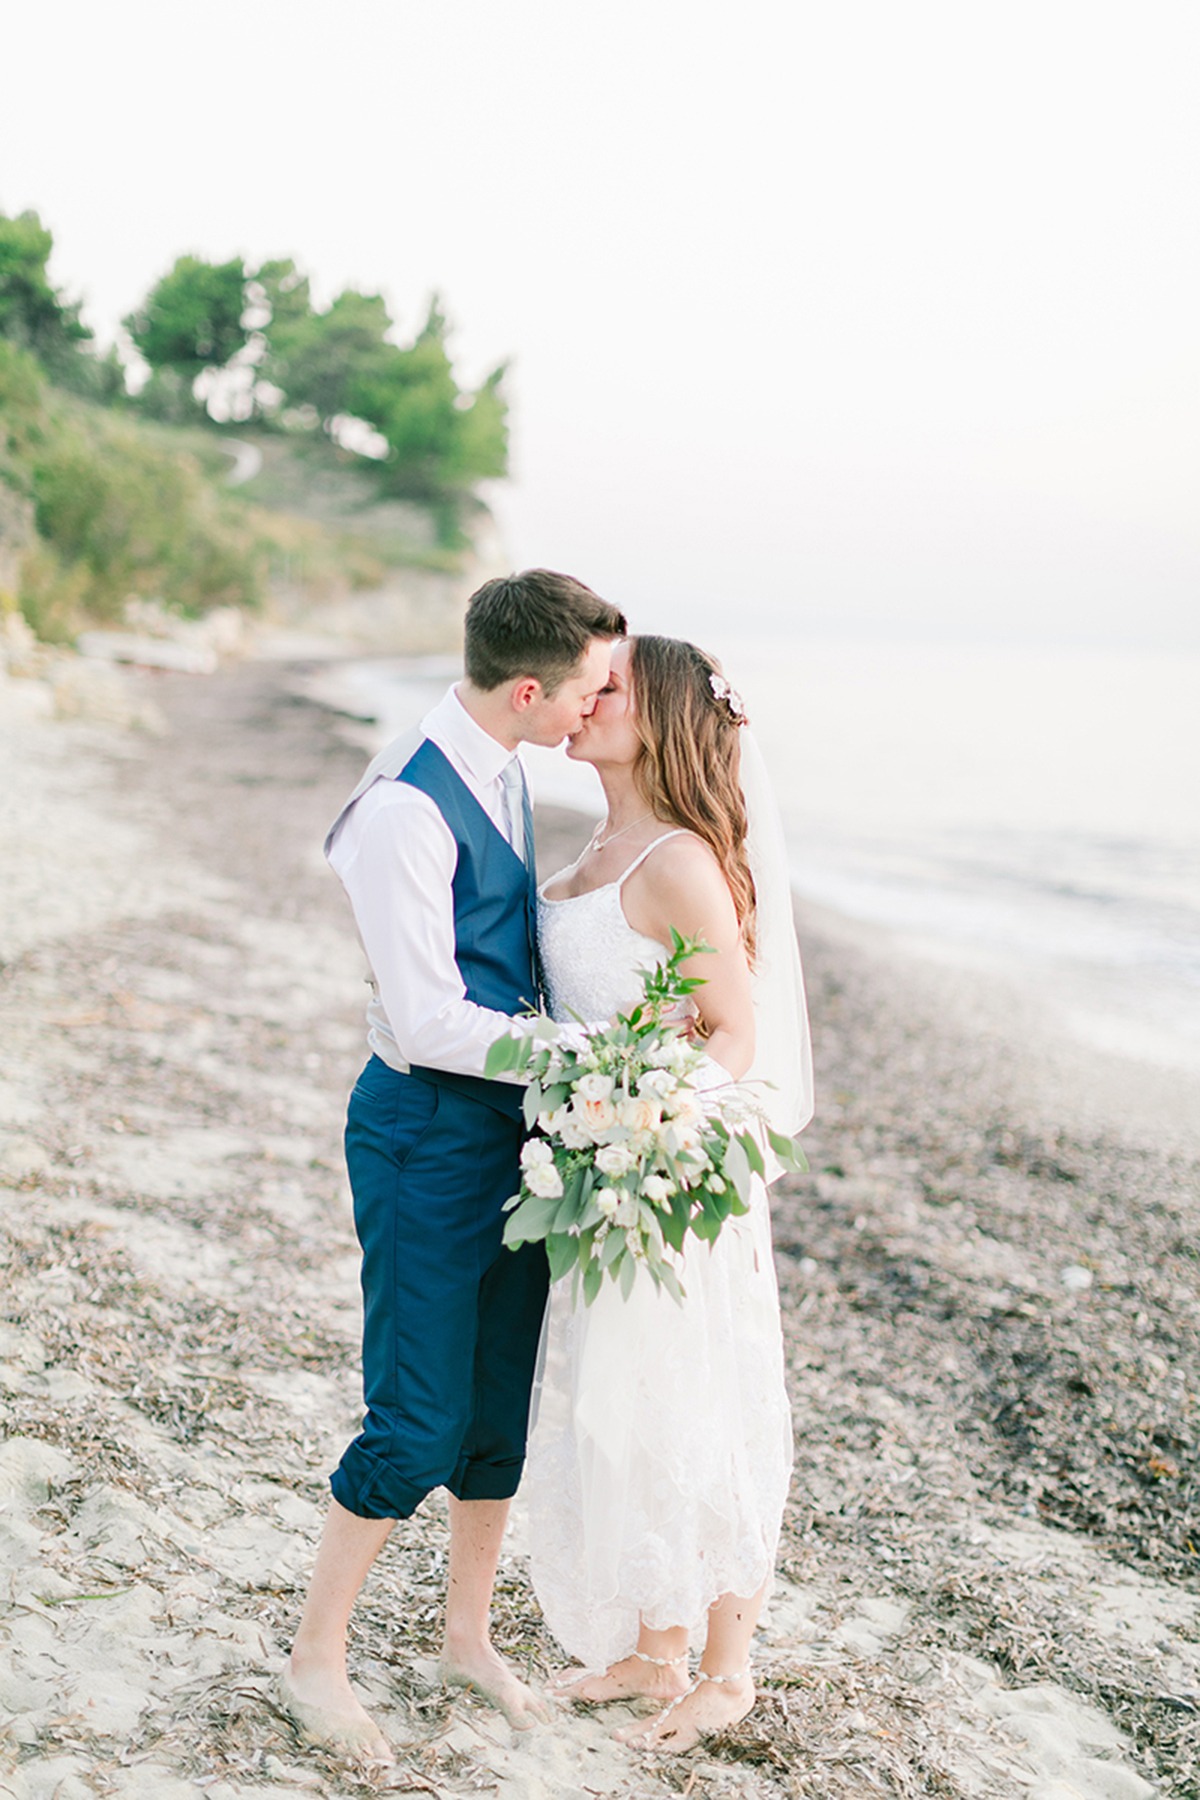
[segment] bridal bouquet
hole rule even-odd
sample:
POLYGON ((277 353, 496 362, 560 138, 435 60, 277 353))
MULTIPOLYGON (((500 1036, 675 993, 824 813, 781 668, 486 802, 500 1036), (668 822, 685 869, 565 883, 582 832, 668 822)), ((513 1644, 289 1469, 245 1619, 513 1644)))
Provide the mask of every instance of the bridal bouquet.
POLYGON ((541 1018, 528 1036, 506 1036, 491 1047, 485 1070, 490 1079, 511 1072, 526 1075, 525 1120, 531 1134, 523 1147, 521 1190, 506 1202, 505 1245, 545 1241, 553 1281, 574 1271, 588 1305, 597 1297, 606 1273, 628 1298, 640 1267, 678 1301, 685 1297, 675 1262, 688 1234, 714 1241, 730 1216, 747 1213, 752 1177, 765 1172, 763 1139, 786 1169, 806 1168, 795 1141, 770 1129, 761 1103, 747 1087, 730 1081, 712 1086, 714 1065, 669 1017, 703 981, 680 974, 680 964, 710 947, 674 932, 671 956, 643 977, 643 999, 611 1024, 574 1033, 576 1043, 565 1041, 563 1027, 541 1018))

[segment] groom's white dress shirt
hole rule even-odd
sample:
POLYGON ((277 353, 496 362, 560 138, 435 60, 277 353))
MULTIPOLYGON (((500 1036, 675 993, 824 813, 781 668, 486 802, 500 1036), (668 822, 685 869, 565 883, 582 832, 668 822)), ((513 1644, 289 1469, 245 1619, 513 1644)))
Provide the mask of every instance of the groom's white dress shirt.
MULTIPOLYGON (((356 801, 338 826, 327 855, 348 894, 396 1048, 372 1040, 372 1048, 393 1066, 428 1066, 482 1077, 488 1048, 512 1025, 508 1015, 470 1003, 456 962, 452 882, 457 862, 456 840, 431 797, 400 780, 378 779, 356 801)), ((453 688, 421 722, 420 732, 435 743, 501 833, 511 842, 503 795, 502 774, 515 755, 472 720, 453 688)))

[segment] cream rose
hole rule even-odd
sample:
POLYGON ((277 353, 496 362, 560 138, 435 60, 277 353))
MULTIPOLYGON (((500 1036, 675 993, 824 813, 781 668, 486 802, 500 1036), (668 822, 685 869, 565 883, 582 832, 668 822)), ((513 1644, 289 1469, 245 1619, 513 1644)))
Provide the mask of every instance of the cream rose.
POLYGON ((575 1113, 563 1110, 557 1115, 559 1122, 556 1128, 556 1132, 565 1147, 570 1150, 577 1150, 589 1147, 593 1141, 590 1131, 575 1113))
POLYGON ((527 1170, 537 1166, 547 1165, 553 1163, 553 1153, 549 1144, 543 1139, 531 1138, 523 1145, 520 1155, 521 1166, 527 1170))
POLYGON ((613 1082, 611 1078, 597 1073, 589 1073, 580 1078, 576 1085, 576 1094, 579 1099, 588 1102, 597 1102, 609 1100, 613 1091, 613 1082))
POLYGON ((611 1176, 621 1176, 634 1167, 636 1159, 626 1144, 611 1144, 598 1150, 595 1159, 596 1166, 604 1173, 611 1176))
POLYGON ((661 1119, 661 1105, 650 1098, 640 1097, 623 1100, 617 1106, 617 1118, 622 1127, 634 1133, 651 1132, 657 1127, 661 1119))
POLYGON ((694 1093, 687 1089, 680 1089, 672 1098, 670 1105, 670 1114, 675 1123, 682 1126, 698 1121, 702 1115, 700 1106, 694 1093))
POLYGON ((679 1156, 681 1152, 696 1150, 700 1144, 701 1132, 696 1124, 674 1120, 665 1123, 660 1134, 663 1146, 669 1155, 679 1156))
POLYGON ((574 1112, 593 1139, 597 1139, 612 1128, 616 1122, 616 1111, 610 1100, 604 1097, 593 1099, 583 1098, 575 1102, 574 1112))
POLYGON ((543 1198, 559 1198, 563 1192, 563 1184, 557 1169, 552 1162, 548 1163, 538 1162, 526 1168, 524 1178, 525 1186, 531 1194, 543 1198))

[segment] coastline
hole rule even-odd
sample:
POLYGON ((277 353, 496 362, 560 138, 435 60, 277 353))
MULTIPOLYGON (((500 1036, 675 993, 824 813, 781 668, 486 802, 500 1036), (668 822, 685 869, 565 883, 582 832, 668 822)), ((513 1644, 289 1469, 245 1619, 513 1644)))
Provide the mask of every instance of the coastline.
POLYGON ((997 1103, 1038 1121, 1043 1129, 1116 1137, 1136 1148, 1177 1153, 1195 1160, 1200 1154, 1200 1074, 1165 1056, 1132 1054, 1111 1040, 1099 1041, 1085 1029, 1072 1029, 1071 1014, 1075 1003, 1069 972, 1047 969, 1041 982, 1004 955, 951 949, 931 937, 853 918, 797 894, 795 902, 801 936, 808 934, 897 974, 904 970, 944 1029, 989 1045, 997 1103))
MULTIPOLYGON (((791 844, 797 914, 802 927, 893 969, 907 968, 967 1038, 985 1034, 994 1047, 997 1074, 1020 1109, 1053 1129, 1064 1124, 1200 1154, 1200 1049, 1190 1035, 1166 1028, 1146 999, 1147 968, 1135 961, 1103 967, 1066 955, 1061 920, 1056 929, 1057 955, 1039 940, 1014 945, 1011 920, 991 937, 919 923, 910 900, 893 891, 894 915, 879 910, 883 887, 868 908, 854 883, 830 884, 824 864, 812 866, 802 837, 791 844)), ((336 714, 338 731, 368 756, 418 720, 460 670, 458 658, 443 656, 325 661, 297 681, 297 691, 336 714)), ((551 806, 581 813, 580 842, 598 815, 602 797, 591 771, 556 752, 526 747, 524 753, 541 813, 551 806)), ((974 898, 986 917, 995 915, 995 893, 974 898)), ((1176 971, 1177 1004, 1183 1008, 1187 977, 1176 971)), ((843 791, 846 775, 825 769, 835 792, 843 791)), ((1074 921, 1086 933, 1095 920, 1074 921)), ((782 771, 788 764, 776 742, 782 771)))
MULTIPOLYGON (((361 1061, 361 960, 342 900, 319 855, 321 832, 364 760, 327 710, 297 696, 298 667, 260 661, 202 678, 136 676, 167 722, 164 737, 0 715, 8 868, 0 1010, 10 1054, 0 1089, 0 1179, 7 1191, 0 1531, 7 1555, 0 1618, 12 1665, 0 1684, 2 1785, 14 1794, 238 1795, 344 1793, 345 1770, 300 1748, 271 1706, 265 1671, 280 1660, 303 1588, 332 1460, 357 1419, 357 1271, 338 1141, 344 1097, 361 1061)), ((813 1174, 776 1188, 776 1241, 797 1431, 797 1464, 772 1615, 756 1656, 764 1698, 747 1724, 682 1765, 708 1795, 859 1797, 865 1792, 1066 1796, 1194 1793, 1200 1682, 1196 1554, 1186 1534, 1196 1492, 1197 1184, 1194 1147, 1160 1139, 1148 1099, 1122 1115, 1096 1087, 1021 1033, 985 982, 914 960, 885 934, 801 908, 818 1069, 818 1117, 805 1138, 813 1174)), ((441 1794, 487 1783, 504 1796, 677 1793, 680 1768, 634 1760, 606 1736, 624 1709, 570 1715, 525 1743, 472 1697, 445 1695, 431 1667, 446 1524, 436 1501, 397 1533, 361 1607, 352 1667, 413 1775, 441 1794)), ((500 1642, 538 1677, 557 1661, 524 1583, 519 1519, 502 1565, 500 1642)), ((578 814, 546 807, 538 819, 541 866, 569 860, 585 832, 578 814)), ((1112 1093, 1135 1079, 1114 1065, 1112 1093)))

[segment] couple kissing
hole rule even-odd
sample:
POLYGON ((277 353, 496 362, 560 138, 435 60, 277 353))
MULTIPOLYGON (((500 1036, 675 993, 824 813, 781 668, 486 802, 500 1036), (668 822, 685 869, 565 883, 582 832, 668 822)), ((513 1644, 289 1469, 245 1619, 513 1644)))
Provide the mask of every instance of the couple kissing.
POLYGON ((503 1246, 504 1204, 518 1188, 525 1129, 520 1081, 487 1077, 489 1050, 540 1006, 556 1021, 609 1019, 637 1001, 643 971, 664 958, 676 932, 709 947, 683 967, 698 978, 689 1026, 715 1081, 768 1080, 773 1126, 791 1134, 811 1115, 811 1062, 782 831, 740 699, 712 658, 681 639, 628 636, 623 614, 573 578, 539 568, 481 586, 465 614, 464 676, 410 733, 376 756, 330 830, 325 853, 347 892, 371 971, 367 1061, 350 1098, 344 1142, 362 1257, 364 1424, 331 1477, 332 1499, 290 1661, 279 1685, 282 1706, 306 1739, 369 1761, 390 1762, 391 1747, 348 1684, 345 1641, 358 1592, 393 1527, 437 1487, 449 1492, 450 1554, 441 1665, 446 1680, 482 1691, 520 1729, 550 1718, 549 1701, 650 1700, 649 1716, 616 1734, 635 1747, 678 1752, 745 1716, 755 1702, 750 1639, 771 1581, 793 1454, 765 1181, 756 1175, 750 1205, 710 1244, 688 1239, 684 1302, 646 1281, 625 1295, 609 1281, 587 1306, 565 1278, 551 1286, 543 1245, 503 1246), (551 1633, 575 1662, 541 1695, 506 1665, 489 1640, 491 1598, 509 1506, 523 1476, 532 1525, 531 1580, 551 1633), (571 865, 537 886, 530 795, 518 748, 564 743, 568 757, 594 765, 605 792, 607 815, 571 865))

